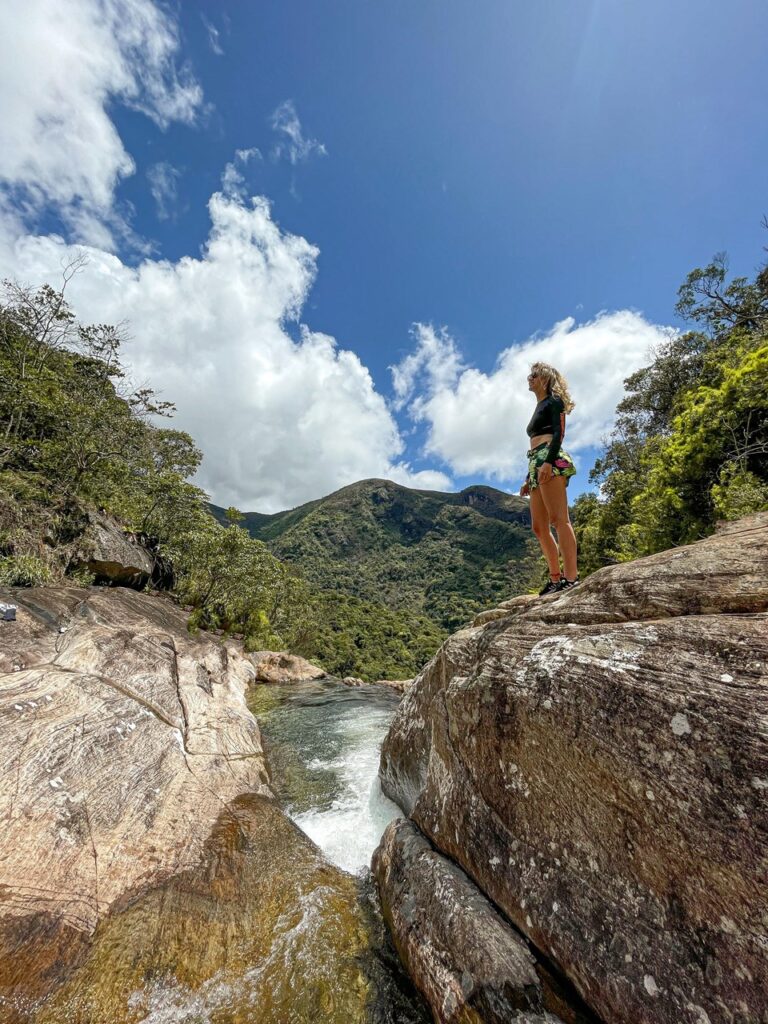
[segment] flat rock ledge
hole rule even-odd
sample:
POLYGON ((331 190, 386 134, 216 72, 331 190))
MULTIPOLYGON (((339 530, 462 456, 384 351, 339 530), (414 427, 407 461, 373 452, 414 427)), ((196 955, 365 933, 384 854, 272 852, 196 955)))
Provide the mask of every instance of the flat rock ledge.
POLYGON ((373 686, 385 687, 394 692, 401 695, 412 685, 413 681, 412 679, 399 680, 383 679, 376 680, 368 683, 358 677, 343 677, 340 681, 345 685, 350 687, 357 688, 373 686))
MULTIPOLYGON (((382 897, 385 917, 401 958, 422 992, 438 1024, 455 1024, 466 1021, 500 1024, 564 1024, 561 1017, 548 1012, 548 1006, 562 1006, 562 998, 542 985, 534 958, 524 940, 512 929, 468 876, 449 859, 437 852, 413 823, 403 818, 391 821, 373 858, 373 869, 382 897)), ((590 1018, 569 1015, 568 1021, 585 1020, 590 1018)))
POLYGON ((503 603, 497 608, 480 612, 472 623, 476 626, 501 618, 521 618, 550 623, 586 624, 613 623, 692 615, 745 614, 764 611, 768 606, 768 513, 759 513, 733 522, 723 523, 718 531, 705 541, 661 552, 655 555, 601 569, 569 592, 542 597, 522 594, 503 603))
MULTIPOLYGON (((737 521, 697 544, 599 571, 574 590, 552 598, 518 598, 449 638, 402 699, 382 748, 380 775, 384 792, 399 804, 436 851, 457 864, 541 957, 569 979, 588 1007, 609 1024, 768 1024, 768 512, 737 521)), ((461 944, 450 954, 457 971, 467 953, 461 944)), ((395 921, 397 906, 386 909, 395 921)))

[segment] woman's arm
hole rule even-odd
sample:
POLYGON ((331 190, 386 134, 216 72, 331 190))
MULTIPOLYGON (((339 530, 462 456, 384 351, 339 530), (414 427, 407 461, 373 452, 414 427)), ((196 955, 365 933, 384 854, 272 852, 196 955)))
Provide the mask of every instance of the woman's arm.
POLYGON ((551 418, 549 430, 552 434, 552 438, 545 462, 553 465, 559 454, 565 430, 565 418, 564 405, 561 399, 555 396, 552 396, 549 407, 551 418))

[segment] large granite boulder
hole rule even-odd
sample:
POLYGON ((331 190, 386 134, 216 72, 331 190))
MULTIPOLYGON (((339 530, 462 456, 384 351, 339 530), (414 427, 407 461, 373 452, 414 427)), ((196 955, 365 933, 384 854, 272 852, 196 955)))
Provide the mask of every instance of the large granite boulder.
MULTIPOLYGON (((369 956, 370 928, 358 902, 355 880, 329 864, 310 840, 281 811, 275 802, 262 796, 243 794, 222 807, 196 864, 118 904, 82 950, 64 983, 27 1018, 35 1024, 162 1024, 214 1021, 218 1024, 263 1021, 278 1024, 367 1024, 369 1004, 375 999, 376 972, 369 956)), ((411 1024, 422 1018, 406 1012, 402 1020, 411 1024)))
POLYGON ((462 869, 536 949, 569 978, 584 999, 604 1021, 629 1024, 767 1024, 768 1013, 768 513, 750 517, 697 544, 600 571, 574 591, 548 599, 519 599, 449 639, 402 700, 381 753, 381 784, 431 842, 462 869))
POLYGON ((277 685, 293 682, 324 678, 327 674, 324 669, 311 663, 302 657, 286 652, 259 651, 247 655, 255 668, 255 677, 257 682, 268 684, 277 685))
POLYGON ((31 986, 30 994, 39 995, 64 976, 104 916, 125 897, 199 865, 207 838, 223 807, 243 792, 271 795, 258 727, 245 705, 244 694, 254 669, 235 647, 187 635, 184 616, 169 601, 126 590, 60 588, 0 591, 0 599, 18 605, 16 622, 0 622, 0 880, 0 994, 31 986))
POLYGON ((76 553, 72 556, 70 568, 84 567, 96 577, 97 581, 140 588, 152 577, 156 562, 151 553, 131 534, 125 531, 119 523, 107 516, 88 512, 84 533, 78 541, 76 553))

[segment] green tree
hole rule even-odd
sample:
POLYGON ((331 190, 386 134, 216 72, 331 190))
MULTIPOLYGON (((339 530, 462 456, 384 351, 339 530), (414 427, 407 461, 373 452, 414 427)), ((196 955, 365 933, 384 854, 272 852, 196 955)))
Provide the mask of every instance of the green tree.
MULTIPOLYGON (((249 647, 307 647, 314 632, 314 602, 307 585, 236 524, 242 516, 234 509, 228 510, 229 530, 214 522, 207 509, 207 494, 188 480, 200 466, 201 454, 189 434, 160 425, 174 411, 171 403, 160 401, 150 388, 131 389, 120 361, 123 332, 109 325, 81 325, 70 310, 63 293, 46 286, 36 291, 6 281, 0 305, 0 578, 22 584, 53 580, 67 569, 70 549, 76 546, 91 510, 103 509, 140 536, 167 568, 178 598, 191 607, 191 625, 241 634, 249 647)), ((78 262, 66 270, 64 287, 81 266, 78 262)))
POLYGON ((768 448, 768 342, 755 350, 747 350, 734 366, 725 361, 719 368, 720 381, 689 390, 667 436, 651 439, 643 451, 644 485, 632 502, 632 517, 624 550, 639 555, 699 539, 710 532, 719 516, 731 516, 768 508, 768 474, 766 467, 768 448))
POLYGON ((177 596, 192 610, 190 622, 193 628, 221 629, 230 634, 242 634, 248 649, 290 648, 294 650, 306 645, 310 614, 310 595, 305 583, 270 554, 263 543, 252 539, 245 530, 235 525, 224 529, 208 515, 197 519, 185 530, 174 535, 162 548, 174 566, 177 596))
POLYGON ((656 351, 652 362, 625 380, 626 395, 617 407, 616 426, 590 476, 600 488, 600 496, 583 496, 575 504, 573 517, 584 571, 697 539, 712 531, 718 518, 728 518, 766 507, 766 425, 765 348, 768 335, 768 267, 760 268, 753 281, 740 277, 729 281, 726 258, 717 255, 709 265, 691 272, 678 292, 677 313, 696 325, 694 330, 669 337, 656 351))

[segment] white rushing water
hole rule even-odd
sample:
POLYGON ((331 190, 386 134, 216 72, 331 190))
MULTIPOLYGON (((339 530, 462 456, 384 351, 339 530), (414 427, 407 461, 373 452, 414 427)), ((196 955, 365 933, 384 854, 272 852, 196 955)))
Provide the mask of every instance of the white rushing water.
MULTIPOLYGON (((258 718, 269 753, 273 785, 287 813, 335 865, 355 875, 366 870, 387 823, 403 812, 382 794, 378 778, 379 750, 397 705, 397 696, 381 687, 348 688, 334 679, 281 686, 253 687, 248 702, 258 718)), ((303 1024, 324 1019, 315 1004, 320 991, 330 1007, 345 1005, 350 977, 339 969, 339 950, 331 943, 318 944, 315 938, 328 923, 330 890, 321 885, 299 897, 298 908, 291 902, 275 926, 271 944, 262 959, 241 971, 222 969, 193 989, 171 977, 153 978, 131 995, 128 1006, 141 1024, 214 1024, 218 1021, 243 1020, 267 1023, 274 1000, 291 1014, 278 1019, 303 1024)), ((427 1024, 429 1016, 417 997, 410 995, 395 958, 374 929, 371 947, 363 962, 366 979, 371 979, 371 997, 364 1010, 367 1024, 427 1024)), ((341 913, 334 927, 341 932, 349 926, 341 913)), ((360 894, 371 880, 361 879, 360 894)))
POLYGON ((288 812, 333 863, 345 870, 354 873, 369 866, 372 855, 388 822, 403 812, 382 793, 378 777, 380 747, 392 716, 392 710, 350 701, 338 715, 332 727, 338 731, 343 752, 337 757, 323 762, 322 757, 314 759, 308 767, 332 771, 340 785, 340 792, 329 807, 294 814, 289 806, 288 812))
POLYGON ((251 705, 270 748, 270 762, 279 796, 287 813, 336 866, 354 874, 369 867, 371 857, 389 820, 402 814, 398 806, 383 795, 378 778, 380 748, 398 703, 398 696, 385 688, 373 686, 350 688, 335 680, 324 680, 269 688, 253 693, 251 705))

